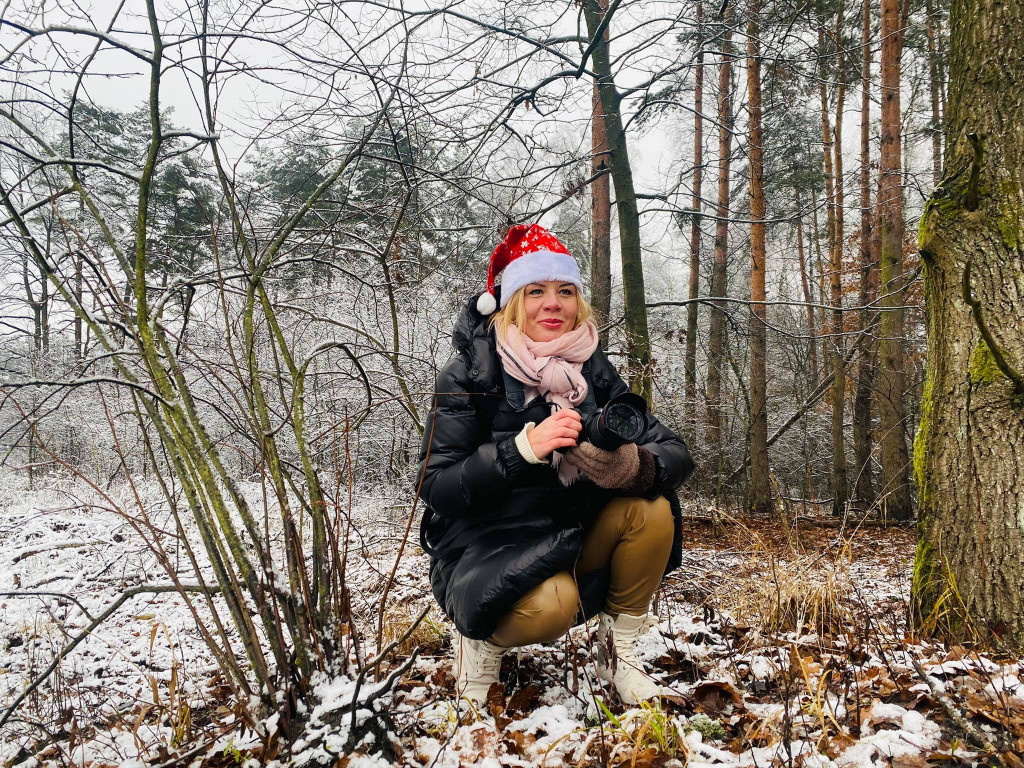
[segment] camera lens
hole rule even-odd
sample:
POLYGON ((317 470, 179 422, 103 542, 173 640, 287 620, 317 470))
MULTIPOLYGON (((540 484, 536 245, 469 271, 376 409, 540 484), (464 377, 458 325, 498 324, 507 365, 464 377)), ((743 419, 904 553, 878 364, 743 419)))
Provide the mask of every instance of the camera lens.
POLYGON ((623 402, 612 403, 604 409, 604 425, 622 439, 627 442, 632 442, 636 440, 644 433, 644 421, 643 414, 633 407, 623 402))

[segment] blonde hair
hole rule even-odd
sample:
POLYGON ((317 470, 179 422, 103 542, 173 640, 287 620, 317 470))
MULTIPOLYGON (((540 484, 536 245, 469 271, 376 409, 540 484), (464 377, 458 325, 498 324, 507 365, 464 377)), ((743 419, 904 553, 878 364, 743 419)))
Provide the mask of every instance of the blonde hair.
MULTIPOLYGON (((522 286, 509 300, 504 307, 494 314, 490 321, 490 327, 497 329, 497 333, 504 335, 509 325, 513 325, 520 329, 524 328, 526 319, 525 304, 525 293, 527 286, 522 286)), ((583 296, 581 291, 577 288, 577 314, 574 326, 569 330, 575 330, 593 318, 593 309, 583 296)))

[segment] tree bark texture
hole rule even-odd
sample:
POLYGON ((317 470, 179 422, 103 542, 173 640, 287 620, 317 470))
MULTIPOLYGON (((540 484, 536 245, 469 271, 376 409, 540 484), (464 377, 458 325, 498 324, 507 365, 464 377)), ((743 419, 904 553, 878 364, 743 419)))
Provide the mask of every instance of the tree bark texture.
POLYGON ((1024 320, 1024 43, 1024 5, 993 0, 953 0, 950 17, 949 69, 950 85, 945 130, 944 174, 925 208, 919 232, 919 246, 925 266, 928 348, 921 423, 914 443, 914 467, 920 503, 919 538, 913 581, 916 616, 967 634, 994 634, 1020 651, 1024 646, 1024 474, 1024 320))
POLYGON ((811 191, 812 230, 811 228, 812 243, 814 250, 818 295, 821 299, 818 308, 818 325, 821 334, 820 345, 822 376, 831 376, 831 358, 829 354, 829 341, 827 333, 828 324, 826 319, 825 298, 828 294, 825 287, 825 272, 821 246, 820 227, 816 194, 812 184, 811 191))
POLYGON ((826 152, 831 152, 833 156, 834 183, 833 226, 830 241, 830 291, 832 307, 833 363, 834 379, 831 393, 833 466, 831 488, 833 495, 833 515, 840 516, 845 513, 848 499, 848 487, 844 430, 846 375, 844 360, 844 348, 842 298, 842 264, 844 233, 844 188, 842 146, 842 126, 845 101, 845 83, 844 79, 845 61, 842 33, 843 29, 844 4, 840 1, 837 13, 834 40, 837 52, 836 65, 837 94, 836 109, 832 141, 826 144, 826 152))
MULTIPOLYGON (((690 250, 689 298, 691 302, 687 307, 687 325, 685 359, 685 393, 691 416, 696 422, 696 356, 698 316, 699 276, 701 233, 700 216, 695 212, 691 217, 690 250)), ((696 7, 696 22, 698 33, 695 78, 694 111, 694 162, 692 209, 697 213, 702 207, 703 153, 703 94, 704 66, 703 12, 702 1, 698 0, 696 7)))
MULTIPOLYGON (((809 354, 810 376, 812 383, 817 383, 819 375, 817 352, 817 333, 814 315, 814 298, 810 288, 805 251, 802 216, 798 216, 796 223, 796 239, 802 290, 806 306, 807 330, 809 354)), ((802 207, 798 200, 798 208, 802 207)))
MULTIPOLYGON (((73 254, 74 266, 74 275, 72 287, 77 303, 81 306, 83 295, 83 276, 82 272, 83 260, 81 253, 77 251, 73 254)), ((84 355, 83 332, 83 324, 80 316, 76 313, 74 319, 74 356, 76 361, 80 360, 84 355)))
MULTIPOLYGON (((595 81, 592 104, 592 176, 596 177, 591 186, 591 219, 592 237, 591 260, 591 302, 600 331, 599 340, 602 348, 607 348, 611 290, 610 247, 611 213, 610 177, 606 172, 608 168, 607 152, 609 148, 603 110, 598 86, 595 81)), ((599 0, 602 16, 607 9, 607 0, 599 0)), ((604 31, 604 46, 608 44, 608 27, 604 31)))
MULTIPOLYGON (((825 177, 825 229, 828 248, 828 294, 835 309, 831 312, 830 337, 831 369, 836 373, 831 390, 831 441, 833 445, 833 469, 831 473, 830 488, 833 495, 833 514, 841 515, 846 507, 847 498, 846 465, 846 447, 843 435, 843 420, 846 397, 846 374, 843 367, 843 287, 842 283, 843 261, 842 207, 843 199, 841 130, 844 89, 841 80, 837 94, 835 138, 828 119, 828 93, 825 85, 826 77, 823 72, 818 75, 818 88, 821 101, 821 132, 825 177)), ((824 57, 825 47, 824 19, 818 19, 818 54, 824 57)), ((840 51, 836 73, 842 73, 842 53, 840 51)))
POLYGON ((936 25, 933 0, 926 0, 926 30, 929 67, 929 79, 932 119, 931 130, 932 134, 933 184, 938 185, 942 171, 942 117, 940 109, 940 91, 942 87, 939 77, 938 52, 936 38, 936 25))
MULTIPOLYGON (((870 142, 871 0, 863 0, 862 27, 861 113, 860 118, 861 143, 860 150, 860 254, 859 329, 861 334, 869 334, 871 313, 868 306, 876 297, 876 269, 874 264, 872 207, 871 202, 870 142)), ((855 483, 855 498, 861 507, 866 508, 874 499, 874 487, 872 461, 872 427, 873 344, 865 344, 863 353, 858 357, 856 389, 854 404, 853 436, 856 478, 855 483)))
MULTIPOLYGON (((726 18, 721 45, 721 60, 719 68, 718 107, 719 142, 718 151, 717 220, 715 233, 711 293, 712 298, 725 297, 727 288, 728 240, 731 145, 733 119, 731 95, 732 47, 731 13, 726 18)), ((714 301, 710 321, 707 384, 707 432, 712 454, 713 471, 720 475, 723 469, 720 465, 722 456, 722 385, 726 360, 726 343, 727 323, 725 302, 714 301)))
POLYGON ((759 0, 751 0, 747 30, 747 47, 748 143, 751 229, 750 234, 751 261, 749 330, 750 336, 751 510, 758 513, 770 513, 773 507, 770 487, 767 436, 766 390, 767 386, 766 363, 766 306, 765 265, 766 261, 765 218, 766 209, 763 170, 763 150, 759 5, 759 0))
POLYGON ((900 0, 882 0, 881 28, 882 42, 881 64, 882 114, 880 157, 879 204, 877 214, 877 224, 880 249, 881 286, 883 291, 878 384, 878 399, 884 506, 889 516, 897 520, 908 520, 913 516, 908 475, 909 456, 906 437, 905 378, 904 300, 903 249, 904 229, 902 195, 901 150, 900 66, 902 42, 900 0))
MULTIPOLYGON (((609 149, 608 158, 616 199, 623 284, 627 362, 631 390, 650 401, 652 392, 651 360, 640 234, 639 215, 627 145, 627 139, 621 118, 621 97, 616 88, 611 67, 609 47, 602 37, 594 46, 592 58, 603 111, 609 149)), ((600 0, 585 0, 584 13, 590 38, 594 40, 603 18, 600 0)))

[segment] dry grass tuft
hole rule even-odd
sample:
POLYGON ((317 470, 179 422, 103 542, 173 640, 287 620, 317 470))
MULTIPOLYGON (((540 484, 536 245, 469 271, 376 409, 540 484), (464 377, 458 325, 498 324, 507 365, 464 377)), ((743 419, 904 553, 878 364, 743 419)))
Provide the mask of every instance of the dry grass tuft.
MULTIPOLYGON (((449 633, 432 609, 405 640, 397 647, 396 652, 401 655, 410 653, 418 646, 423 653, 439 653, 444 647, 449 633)), ((395 604, 386 609, 383 621, 383 641, 384 647, 402 636, 408 631, 421 612, 409 604, 395 604)))
POLYGON ((766 636, 790 632, 798 634, 829 634, 842 631, 851 620, 851 608, 854 591, 849 570, 852 554, 848 541, 840 550, 838 555, 804 554, 795 549, 781 554, 760 544, 756 545, 744 578, 730 581, 719 595, 722 606, 738 619, 743 620, 766 636))

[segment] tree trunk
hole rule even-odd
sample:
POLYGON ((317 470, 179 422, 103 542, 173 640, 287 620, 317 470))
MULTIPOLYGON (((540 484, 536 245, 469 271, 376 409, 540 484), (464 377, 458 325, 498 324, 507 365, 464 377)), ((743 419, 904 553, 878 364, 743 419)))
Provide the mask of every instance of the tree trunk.
MULTIPOLYGON (((726 297, 727 281, 731 143, 733 117, 731 95, 732 43, 731 14, 728 10, 721 43, 721 62, 719 70, 718 115, 719 134, 718 159, 718 182, 711 297, 726 297)), ((722 382, 724 374, 727 324, 725 302, 714 301, 711 314, 709 336, 707 391, 708 410, 707 431, 711 452, 712 465, 717 476, 721 476, 723 469, 721 465, 722 455, 722 382)))
MULTIPOLYGON (((802 215, 797 219, 796 226, 797 247, 802 288, 806 308, 807 322, 807 334, 809 341, 809 355, 812 386, 818 382, 817 333, 814 315, 813 298, 810 288, 806 263, 803 229, 803 220, 802 215)), ((798 208, 801 208, 801 204, 798 200, 798 208)))
MULTIPOLYGON (((696 356, 698 315, 699 273, 701 234, 699 214, 695 213, 691 217, 690 250, 689 298, 691 302, 687 307, 687 326, 685 360, 685 390, 686 400, 689 405, 691 418, 696 422, 696 356)), ((698 0, 696 7, 697 42, 698 46, 696 61, 694 107, 695 114, 694 129, 694 162, 692 209, 696 212, 702 209, 703 146, 703 109, 704 53, 702 1, 698 0)))
MULTIPOLYGON (((605 120, 609 150, 609 166, 614 186, 618 221, 624 300, 627 364, 631 389, 650 401, 652 393, 650 343, 648 328, 638 209, 626 140, 621 117, 621 97, 616 88, 612 71, 608 46, 603 37, 595 43, 592 59, 605 120)), ((601 0, 585 0, 584 13, 590 38, 594 40, 602 21, 601 0)))
POLYGON ((49 351, 50 335, 49 304, 50 304, 49 281, 44 271, 40 268, 40 315, 41 337, 41 348, 44 353, 49 351))
MULTIPOLYGON (((592 238, 591 261, 591 302, 600 331, 599 340, 602 348, 607 348, 611 290, 610 244, 611 211, 610 178, 606 171, 608 167, 608 142, 599 88, 595 81, 592 102, 592 175, 598 176, 591 185, 591 216, 592 238)), ((607 0, 600 0, 602 17, 607 8, 607 0)), ((605 28, 603 39, 607 47, 609 37, 607 28, 605 28)))
MULTIPOLYGON (((72 289, 78 306, 82 306, 83 290, 83 276, 82 272, 83 258, 81 251, 76 251, 73 256, 74 260, 74 278, 72 289)), ((76 361, 80 361, 84 354, 83 340, 83 326, 81 316, 76 312, 74 318, 74 356, 76 361)))
POLYGON ((882 116, 878 220, 880 249, 881 285, 883 291, 878 389, 880 421, 884 503, 889 516, 897 520, 909 520, 913 515, 908 478, 908 454, 905 419, 905 362, 904 313, 903 243, 904 233, 901 168, 900 64, 901 54, 901 24, 899 0, 882 0, 882 57, 881 64, 882 116))
POLYGON ((39 309, 39 305, 34 296, 29 275, 29 256, 26 254, 22 262, 22 283, 25 293, 25 298, 26 304, 31 311, 33 320, 32 351, 40 352, 42 343, 42 335, 41 318, 39 309))
POLYGON ((925 266, 928 348, 921 424, 915 439, 914 464, 921 508, 920 535, 913 580, 916 616, 927 627, 932 622, 963 635, 993 635, 1018 650, 1024 649, 1024 477, 1019 470, 1024 463, 1024 285, 1022 281, 1024 242, 1024 37, 1016 33, 1024 24, 1024 5, 993 0, 954 0, 950 13, 949 98, 945 124, 945 171, 941 182, 924 209, 919 245, 925 266))
MULTIPOLYGON (((872 244, 873 232, 871 204, 870 137, 871 0, 863 0, 862 37, 862 81, 860 171, 860 222, 861 226, 860 255, 859 329, 861 334, 870 333, 869 320, 871 313, 868 306, 875 298, 875 273, 872 244)), ((871 416, 873 357, 873 345, 865 343, 863 352, 858 359, 857 381, 854 405, 854 451, 856 472, 855 497, 860 506, 866 508, 874 500, 874 487, 871 457, 871 416)))
POLYGON ((845 194, 843 172, 843 114, 846 103, 846 58, 843 45, 843 20, 845 8, 841 0, 836 16, 836 64, 837 80, 835 138, 833 142, 833 152, 836 159, 833 165, 836 171, 836 209, 830 284, 833 307, 833 333, 835 337, 833 367, 836 377, 834 382, 831 403, 833 410, 833 495, 833 514, 840 517, 846 513, 846 506, 850 496, 846 465, 846 439, 843 428, 846 415, 846 366, 844 360, 846 341, 843 335, 843 245, 846 236, 844 217, 845 194))
MULTIPOLYGON (((841 200, 841 147, 837 147, 840 134, 839 117, 843 102, 843 89, 840 83, 837 101, 837 120, 835 140, 830 125, 825 73, 821 72, 819 77, 826 197, 826 229, 829 258, 829 294, 833 308, 830 329, 832 337, 830 345, 831 369, 834 373, 831 395, 832 423, 832 469, 830 486, 833 496, 833 515, 843 514, 847 500, 845 454, 843 423, 845 395, 845 375, 842 356, 841 265, 842 248, 840 226, 841 200)), ((818 22, 818 52, 824 58, 826 47, 823 19, 818 22)))
POLYGON ((939 20, 936 25, 937 71, 937 78, 939 83, 940 113, 944 122, 944 117, 947 111, 947 102, 946 98, 947 88, 947 83, 946 60, 947 54, 945 40, 945 35, 943 34, 944 24, 939 20))
POLYGON ((751 261, 750 294, 752 304, 749 319, 750 346, 751 490, 751 510, 757 513, 770 513, 773 508, 770 486, 767 438, 766 387, 766 297, 765 274, 766 250, 764 221, 766 210, 763 171, 763 151, 759 25, 759 0, 751 0, 747 33, 747 75, 749 120, 748 125, 748 147, 751 226, 750 235, 751 261))
POLYGON ((938 63, 938 53, 936 41, 936 25, 933 15, 933 0, 926 0, 926 24, 927 46, 929 66, 929 78, 932 118, 931 124, 932 138, 933 184, 938 185, 942 172, 942 119, 940 109, 940 96, 941 84, 939 80, 938 63))
POLYGON ((825 289, 825 273, 821 247, 817 200, 813 184, 811 188, 812 199, 811 203, 812 217, 812 242, 814 249, 818 294, 821 300, 818 309, 818 326, 821 332, 820 346, 822 370, 822 376, 829 376, 831 372, 831 357, 829 353, 829 340, 827 334, 827 321, 824 307, 828 293, 825 289))

